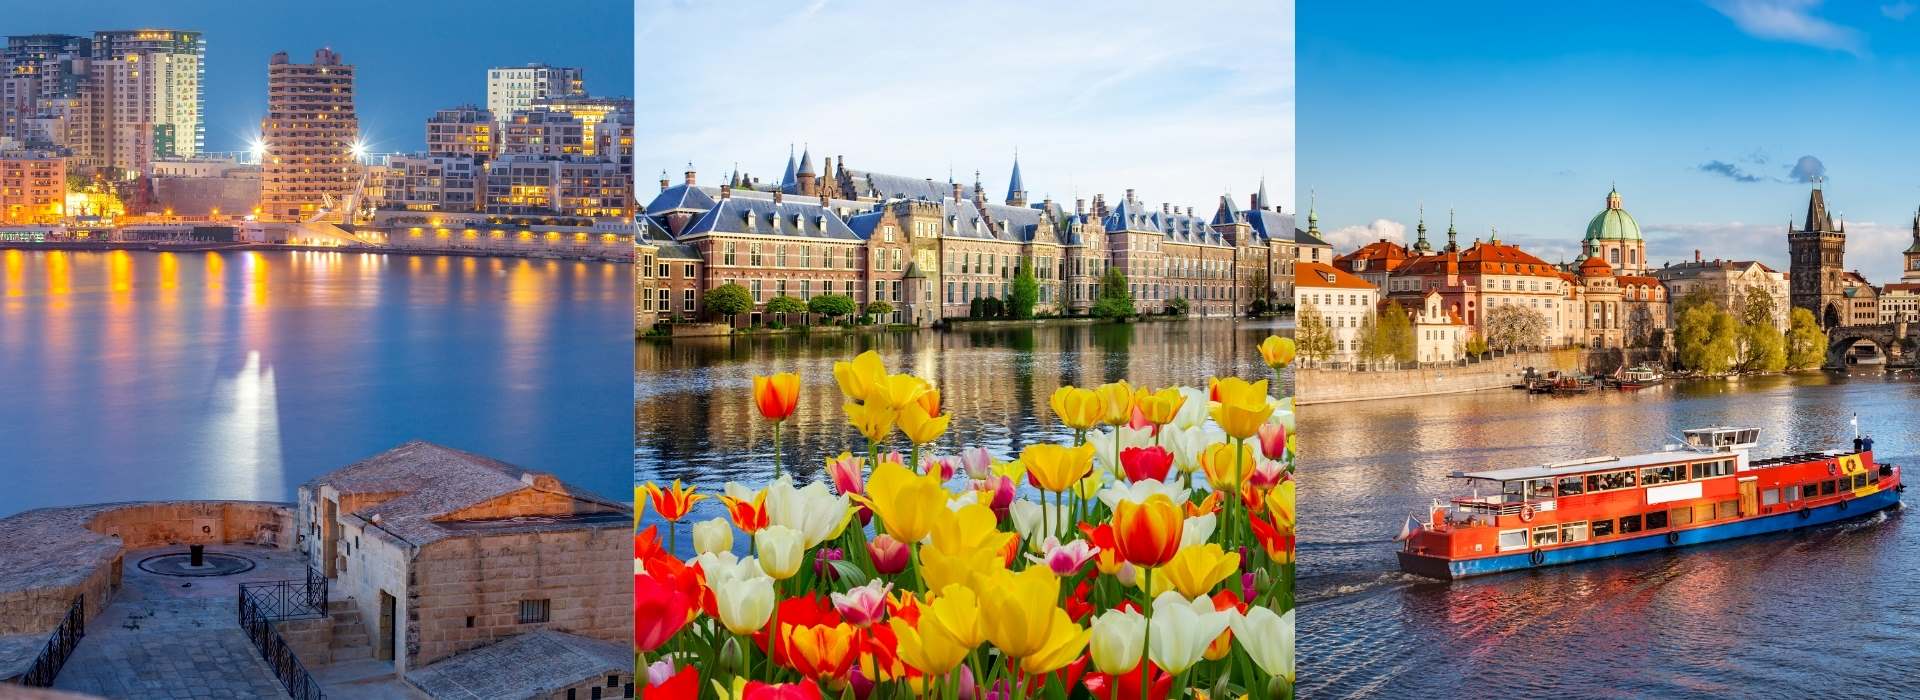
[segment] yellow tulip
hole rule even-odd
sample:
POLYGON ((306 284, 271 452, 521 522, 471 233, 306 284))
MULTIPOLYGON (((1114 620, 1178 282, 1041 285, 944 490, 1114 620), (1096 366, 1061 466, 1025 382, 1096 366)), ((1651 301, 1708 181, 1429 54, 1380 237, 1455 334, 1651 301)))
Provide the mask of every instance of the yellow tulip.
POLYGON ((951 670, 980 644, 983 638, 979 604, 973 591, 959 586, 950 586, 920 604, 918 624, 910 625, 897 617, 889 622, 897 638, 897 652, 902 661, 925 674, 941 675, 951 670))
POLYGON ((1277 370, 1288 365, 1294 360, 1296 353, 1296 342, 1291 338, 1270 335, 1261 342, 1259 350, 1266 364, 1273 369, 1277 370))
POLYGON ((1054 637, 1052 627, 1064 617, 1057 617, 1060 586, 1059 578, 1047 567, 1029 567, 1018 574, 1003 573, 994 577, 993 585, 981 593, 981 619, 985 637, 1007 657, 1023 659, 1045 651, 1054 637))
POLYGON ((948 428, 952 415, 930 416, 922 404, 917 402, 910 402, 901 409, 898 415, 898 424, 901 431, 915 445, 930 443, 938 439, 948 428))
POLYGON ((1255 468, 1253 453, 1256 448, 1224 442, 1210 445, 1201 452, 1199 461, 1208 478, 1210 484, 1215 490, 1233 491, 1237 492, 1240 484, 1255 468))
POLYGON ((1185 401, 1185 397, 1177 387, 1169 387, 1156 392, 1150 392, 1143 387, 1135 393, 1135 402, 1146 420, 1157 425, 1165 425, 1171 423, 1185 401))
POLYGON ((1081 498, 1088 500, 1095 498, 1101 491, 1109 475, 1105 470, 1094 469, 1089 471, 1086 476, 1075 483, 1072 488, 1073 492, 1081 498))
POLYGON ((981 590, 995 573, 1005 568, 1007 548, 1016 534, 998 531, 996 514, 989 507, 976 503, 944 515, 936 515, 931 530, 931 543, 921 550, 922 562, 921 574, 928 590, 939 590, 956 585, 981 590))
POLYGON ((1132 387, 1124 380, 1100 386, 1094 390, 1100 401, 1103 422, 1110 425, 1124 425, 1131 420, 1134 396, 1132 387))
POLYGON ((876 352, 870 350, 860 354, 851 361, 835 362, 833 368, 835 378, 843 394, 854 401, 866 401, 873 388, 885 380, 887 375, 885 366, 876 352))
POLYGON ((1295 482, 1291 479, 1284 479, 1267 493, 1265 505, 1275 525, 1290 533, 1295 528, 1295 514, 1296 492, 1295 482))
POLYGON ((854 497, 867 506, 879 517, 886 532, 901 543, 916 543, 927 537, 940 515, 950 515, 947 506, 948 495, 937 474, 919 475, 894 462, 883 462, 875 468, 868 482, 866 495, 854 497))
POLYGON ((1099 397, 1094 391, 1071 386, 1063 386, 1053 392, 1049 402, 1052 409, 1064 424, 1077 431, 1085 431, 1100 423, 1104 409, 1099 397))
POLYGON ((1213 588, 1237 572, 1240 562, 1240 554, 1225 552, 1219 544, 1209 544, 1181 549, 1165 566, 1156 570, 1152 581, 1153 589, 1149 594, 1155 597, 1169 589, 1176 590, 1183 596, 1190 599, 1211 594, 1213 588))
POLYGON ((903 373, 888 375, 869 390, 866 403, 879 405, 896 410, 920 399, 922 395, 931 390, 931 386, 923 380, 912 375, 903 373))
POLYGON ((1218 382, 1214 388, 1220 400, 1211 407, 1210 414, 1226 434, 1237 439, 1245 439, 1255 436, 1260 428, 1272 414, 1274 408, 1267 401, 1267 384, 1265 380, 1249 383, 1236 377, 1229 377, 1218 382))
POLYGON ((1038 444, 1028 446, 1022 450, 1020 460, 1035 486, 1048 492, 1062 492, 1071 487, 1085 476, 1091 468, 1095 449, 1094 444, 1089 443, 1075 447, 1053 444, 1038 444))
POLYGON ((1056 607, 1051 612, 1052 619, 1047 628, 1047 634, 1039 649, 1021 659, 1021 669, 1028 674, 1046 674, 1064 667, 1078 658, 1089 642, 1090 632, 1076 624, 1064 610, 1056 607))
POLYGON ((894 422, 898 414, 894 409, 871 403, 848 403, 843 406, 851 425, 872 443, 882 442, 891 434, 894 422))

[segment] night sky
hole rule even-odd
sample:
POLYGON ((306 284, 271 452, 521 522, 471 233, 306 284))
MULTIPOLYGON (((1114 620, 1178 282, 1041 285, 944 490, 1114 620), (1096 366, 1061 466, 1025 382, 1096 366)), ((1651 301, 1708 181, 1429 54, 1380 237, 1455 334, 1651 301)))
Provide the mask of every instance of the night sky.
POLYGON ((424 148, 424 120, 439 108, 468 103, 484 105, 486 68, 535 62, 583 67, 590 95, 631 96, 633 81, 633 4, 624 0, 593 0, 565 5, 487 0, 416 2, 401 0, 330 0, 326 3, 220 2, 209 0, 71 0, 61 3, 13 3, 0 18, 0 34, 60 33, 87 36, 97 30, 159 28, 202 32, 207 44, 205 99, 209 151, 243 151, 265 112, 267 61, 275 51, 286 50, 293 62, 310 62, 315 48, 330 47, 357 68, 357 107, 363 134, 373 152, 415 151, 424 148))

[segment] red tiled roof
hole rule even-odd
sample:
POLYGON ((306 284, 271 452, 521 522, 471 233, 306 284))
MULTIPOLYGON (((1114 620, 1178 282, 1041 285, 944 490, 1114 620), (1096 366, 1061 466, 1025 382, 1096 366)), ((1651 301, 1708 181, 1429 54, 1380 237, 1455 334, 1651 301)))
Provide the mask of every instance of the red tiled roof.
POLYGON ((1382 239, 1361 247, 1353 252, 1334 258, 1333 263, 1336 268, 1349 271, 1353 270, 1352 261, 1364 260, 1369 262, 1368 269, 1378 268, 1390 271, 1398 267, 1411 257, 1405 247, 1387 240, 1382 239))
POLYGON ((1451 267, 1457 265, 1458 273, 1475 275, 1522 275, 1548 277, 1558 276, 1557 268, 1513 245, 1484 242, 1478 242, 1457 253, 1414 257, 1402 266, 1399 271, 1405 274, 1443 274, 1451 267))
POLYGON ((1303 287, 1320 288, 1375 289, 1373 285, 1352 274, 1323 263, 1304 261, 1295 263, 1295 288, 1303 287))

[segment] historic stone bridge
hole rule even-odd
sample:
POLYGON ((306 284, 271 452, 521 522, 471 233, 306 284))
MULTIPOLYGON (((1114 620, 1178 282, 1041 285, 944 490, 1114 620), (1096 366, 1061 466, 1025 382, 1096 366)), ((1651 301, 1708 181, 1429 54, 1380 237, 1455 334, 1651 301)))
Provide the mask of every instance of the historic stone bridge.
POLYGON ((1913 367, 1916 363, 1916 349, 1920 349, 1920 324, 1892 323, 1830 327, 1827 332, 1829 343, 1827 361, 1828 367, 1841 368, 1863 364, 1884 364, 1889 367, 1913 367), (1863 340, 1874 347, 1874 355, 1854 350, 1863 340))

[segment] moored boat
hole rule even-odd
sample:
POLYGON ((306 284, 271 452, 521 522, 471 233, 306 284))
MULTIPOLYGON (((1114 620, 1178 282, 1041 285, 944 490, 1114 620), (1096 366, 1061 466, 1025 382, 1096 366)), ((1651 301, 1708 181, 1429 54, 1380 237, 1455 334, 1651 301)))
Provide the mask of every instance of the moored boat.
POLYGON ((1489 486, 1496 493, 1461 497, 1433 507, 1426 523, 1410 522, 1402 536, 1401 569, 1414 574, 1449 579, 1563 564, 1809 527, 1867 515, 1899 504, 1900 468, 1874 464, 1872 450, 1805 452, 1762 460, 1749 457, 1759 431, 1749 428, 1716 427, 1684 431, 1685 443, 1647 454, 1601 457, 1550 464, 1452 474, 1476 487, 1489 486))
POLYGON ((1634 390, 1663 383, 1665 379, 1664 375, 1659 369, 1645 365, 1640 365, 1620 370, 1613 379, 1612 383, 1618 390, 1634 390))

